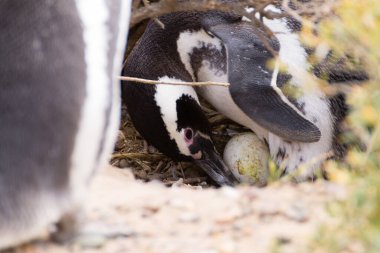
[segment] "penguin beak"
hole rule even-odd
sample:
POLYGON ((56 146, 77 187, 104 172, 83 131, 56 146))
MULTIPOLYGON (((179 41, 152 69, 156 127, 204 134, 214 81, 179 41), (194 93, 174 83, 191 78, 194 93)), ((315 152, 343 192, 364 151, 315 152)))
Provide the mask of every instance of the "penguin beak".
POLYGON ((235 177, 229 168, 227 167, 222 159, 215 149, 213 148, 203 149, 202 152, 202 158, 194 160, 196 164, 202 168, 218 185, 222 186, 224 185, 233 186, 239 182, 235 177))

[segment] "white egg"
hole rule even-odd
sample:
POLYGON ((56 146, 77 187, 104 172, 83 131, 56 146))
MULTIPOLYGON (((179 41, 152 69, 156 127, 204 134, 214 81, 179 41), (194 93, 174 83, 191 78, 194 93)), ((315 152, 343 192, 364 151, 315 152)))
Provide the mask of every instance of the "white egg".
POLYGON ((252 184, 257 184, 262 185, 266 183, 268 178, 269 172, 268 168, 269 152, 268 148, 265 143, 258 138, 254 133, 250 132, 251 133, 245 133, 239 134, 231 138, 227 144, 224 150, 224 160, 226 164, 232 171, 237 178, 242 182, 246 182, 252 184))

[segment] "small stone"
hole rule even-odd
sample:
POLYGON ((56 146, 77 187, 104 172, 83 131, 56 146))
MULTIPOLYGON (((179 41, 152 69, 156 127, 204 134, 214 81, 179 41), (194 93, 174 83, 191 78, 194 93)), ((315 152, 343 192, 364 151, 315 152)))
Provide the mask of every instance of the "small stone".
POLYGON ((83 248, 98 248, 102 247, 105 243, 107 239, 106 236, 102 235, 88 234, 87 235, 83 235, 79 236, 76 240, 76 244, 83 248))
POLYGON ((147 177, 147 172, 144 170, 143 169, 135 171, 135 174, 137 178, 142 179, 146 179, 147 177))
POLYGON ((176 182, 175 181, 172 185, 172 188, 177 188, 183 186, 183 178, 178 179, 176 182))
POLYGON ((152 202, 148 203, 145 205, 144 206, 145 209, 153 213, 157 213, 160 209, 160 204, 158 202, 154 203, 155 202, 152 202))
POLYGON ((207 182, 205 181, 204 181, 200 183, 199 186, 204 187, 208 186, 207 182))
POLYGON ((120 168, 125 168, 129 167, 129 162, 125 159, 120 159, 118 166, 120 168))
POLYGON ((285 236, 278 236, 276 239, 277 243, 281 245, 283 245, 291 243, 292 240, 289 238, 285 236))

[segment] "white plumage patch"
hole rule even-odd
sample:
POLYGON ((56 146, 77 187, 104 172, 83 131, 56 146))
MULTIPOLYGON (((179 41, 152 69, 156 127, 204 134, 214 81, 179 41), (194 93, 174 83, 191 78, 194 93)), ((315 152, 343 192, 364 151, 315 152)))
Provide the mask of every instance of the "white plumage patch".
POLYGON ((180 33, 179 37, 177 41, 177 49, 181 60, 185 66, 186 70, 187 70, 194 80, 195 78, 193 74, 193 70, 191 66, 190 59, 190 55, 195 48, 200 48, 205 45, 213 45, 217 50, 222 51, 222 45, 221 41, 217 38, 213 38, 202 29, 198 31, 192 31, 188 30, 180 33))
MULTIPOLYGON (((87 186, 86 182, 97 167, 105 164, 106 160, 106 152, 98 154, 102 138, 105 138, 105 151, 110 151, 112 147, 112 141, 117 130, 119 110, 119 88, 116 84, 113 88, 114 97, 109 97, 109 90, 110 78, 107 71, 108 63, 108 54, 110 49, 109 45, 111 37, 110 31, 108 30, 107 23, 111 17, 109 11, 106 0, 76 0, 77 6, 83 26, 84 32, 86 70, 86 96, 81 113, 81 119, 72 156, 72 165, 70 178, 71 188, 76 190, 72 193, 76 201, 80 200, 87 186), (104 137, 104 128, 108 117, 110 117, 110 124, 104 137), (111 115, 106 115, 106 111, 112 104, 111 115), (100 155, 100 159, 96 158, 100 155)), ((131 0, 124 0, 121 6, 123 9, 120 14, 119 33, 117 44, 117 54, 115 58, 116 64, 121 64, 122 60, 122 51, 125 41, 128 24, 131 0)), ((119 72, 115 69, 114 75, 119 72)))
MULTIPOLYGON (((229 91, 228 87, 214 86, 207 86, 198 88, 202 96, 210 103, 221 113, 225 115, 236 122, 242 125, 255 129, 255 133, 259 136, 260 139, 267 137, 267 130, 261 127, 257 124, 242 111, 234 102, 229 91)), ((220 70, 211 68, 211 64, 207 63, 205 60, 202 65, 198 71, 198 77, 199 81, 210 81, 210 80, 218 82, 228 82, 228 78, 226 72, 222 75, 219 74, 220 70)))
POLYGON ((83 26, 84 32, 85 51, 86 75, 86 96, 81 113, 81 119, 72 156, 72 165, 70 177, 71 189, 76 190, 72 193, 75 200, 79 201, 84 193, 84 190, 87 186, 86 181, 96 166, 97 157, 101 138, 105 120, 105 111, 110 101, 107 97, 107 87, 108 83, 107 64, 108 42, 110 35, 108 32, 106 23, 109 18, 109 12, 105 0, 77 0, 77 6, 83 26))
MULTIPOLYGON (((181 154, 188 156, 192 155, 191 154, 185 142, 181 133, 177 129, 177 121, 178 119, 177 114, 176 103, 178 99, 185 95, 189 96, 199 103, 198 98, 195 91, 192 87, 188 86, 174 85, 167 85, 161 84, 157 85, 155 99, 157 106, 159 106, 162 116, 164 122, 171 139, 175 141, 181 154)), ((183 80, 176 79, 165 76, 158 79, 159 81, 168 82, 180 82, 183 80)))
POLYGON ((100 154, 99 164, 100 168, 104 166, 108 160, 111 153, 114 147, 114 143, 116 142, 117 134, 118 127, 120 123, 121 102, 120 89, 120 80, 116 77, 119 76, 121 72, 123 57, 127 40, 127 36, 131 11, 131 0, 122 0, 120 8, 120 15, 118 25, 118 35, 116 41, 116 49, 115 56, 113 60, 113 66, 114 66, 111 79, 113 84, 112 89, 112 97, 110 98, 112 105, 111 111, 109 117, 109 124, 105 134, 104 150, 103 154, 100 154))

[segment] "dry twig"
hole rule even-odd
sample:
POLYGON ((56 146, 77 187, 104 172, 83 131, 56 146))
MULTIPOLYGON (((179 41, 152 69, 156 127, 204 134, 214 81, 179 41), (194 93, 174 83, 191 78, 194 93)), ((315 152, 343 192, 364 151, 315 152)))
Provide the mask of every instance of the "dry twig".
MULTIPOLYGON (((167 14, 172 12, 185 11, 204 11, 215 10, 226 11, 234 13, 238 15, 251 16, 245 10, 246 7, 252 7, 256 9, 261 9, 260 13, 264 16, 268 18, 279 18, 285 16, 277 13, 263 11, 264 7, 270 4, 277 5, 281 3, 281 0, 256 0, 236 1, 226 2, 214 0, 196 0, 188 1, 166 0, 162 0, 156 3, 152 3, 136 10, 131 19, 131 28, 143 20, 149 18, 156 18, 162 15, 167 14)), ((254 18, 254 14, 250 17, 254 18)))
POLYGON ((214 82, 210 81, 204 82, 179 82, 169 81, 171 82, 165 81, 161 81, 145 79, 133 77, 124 76, 120 76, 119 79, 123 81, 130 81, 143 84, 148 84, 155 85, 160 84, 171 85, 175 85, 194 86, 212 86, 210 85, 217 86, 222 86, 227 87, 231 84, 227 83, 221 82, 214 82))
POLYGON ((125 158, 130 159, 148 159, 146 158, 153 160, 151 159, 156 160, 168 158, 165 155, 156 153, 155 154, 137 153, 115 153, 117 154, 113 154, 111 158, 114 159, 121 159, 125 158))

